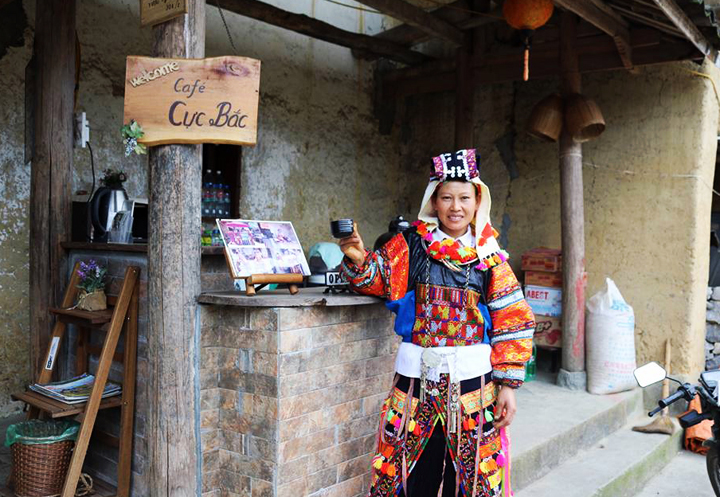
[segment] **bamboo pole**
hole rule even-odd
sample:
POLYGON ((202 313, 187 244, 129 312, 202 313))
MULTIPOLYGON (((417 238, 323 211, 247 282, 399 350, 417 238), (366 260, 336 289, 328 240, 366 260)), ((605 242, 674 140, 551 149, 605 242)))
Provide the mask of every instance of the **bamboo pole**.
MULTIPOLYGON (((558 379, 558 384, 574 389, 586 389, 585 356, 585 289, 586 281, 584 265, 585 261, 583 182, 582 171, 582 145, 575 142, 565 126, 560 139, 559 151, 561 186, 561 212, 563 271, 562 323, 563 331, 562 366, 558 379)), ((561 70, 561 92, 564 97, 581 92, 581 78, 578 67, 578 58, 574 47, 576 39, 577 17, 566 10, 562 15, 561 28, 560 60, 561 70)))
MULTIPOLYGON (((151 226, 148 250, 148 340, 150 363, 148 464, 149 468, 149 495, 181 497, 199 495, 199 428, 197 424, 199 404, 196 394, 199 388, 198 353, 196 342, 196 299, 200 291, 200 245, 198 237, 201 229, 200 199, 201 189, 202 145, 164 145, 151 148, 149 154, 149 221, 151 226)), ((205 0, 188 0, 188 13, 153 27, 154 40, 153 55, 158 57, 203 58, 205 51, 205 0)))

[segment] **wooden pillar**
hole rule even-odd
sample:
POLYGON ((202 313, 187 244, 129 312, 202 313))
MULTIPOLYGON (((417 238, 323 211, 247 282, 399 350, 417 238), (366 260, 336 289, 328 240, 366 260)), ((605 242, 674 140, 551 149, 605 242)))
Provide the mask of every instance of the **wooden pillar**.
POLYGON ((472 52, 468 45, 464 45, 456 50, 456 74, 455 109, 455 150, 466 148, 472 148, 474 145, 473 131, 474 127, 473 118, 474 90, 475 84, 473 80, 472 61, 472 52))
MULTIPOLYGON (((150 225, 148 255, 148 341, 150 365, 150 422, 148 443, 149 495, 173 497, 197 496, 200 492, 199 450, 199 381, 197 336, 198 322, 196 298, 200 292, 201 181, 202 151, 201 145, 165 145, 151 148, 149 152, 149 221, 150 225)), ((158 57, 187 58, 203 58, 205 43, 205 0, 188 0, 189 13, 153 27, 153 55, 158 57)))
MULTIPOLYGON (((578 389, 586 389, 585 358, 585 259, 582 145, 575 142, 564 127, 560 140, 559 150, 561 187, 561 212, 563 271, 563 300, 562 319, 563 333, 562 366, 558 379, 558 383, 569 388, 578 389)), ((577 16, 566 11, 562 13, 561 26, 560 54, 561 76, 561 93, 565 96, 581 92, 581 78, 578 68, 578 58, 575 49, 577 22, 577 16)))
POLYGON ((38 0, 36 10, 36 22, 34 46, 34 58, 36 66, 36 93, 34 97, 34 143, 32 154, 29 216, 30 256, 30 286, 29 290, 31 353, 32 371, 35 376, 39 374, 51 331, 51 321, 47 309, 61 302, 64 292, 66 269, 66 258, 60 243, 69 240, 73 150, 73 113, 74 109, 76 4, 75 0, 38 0))

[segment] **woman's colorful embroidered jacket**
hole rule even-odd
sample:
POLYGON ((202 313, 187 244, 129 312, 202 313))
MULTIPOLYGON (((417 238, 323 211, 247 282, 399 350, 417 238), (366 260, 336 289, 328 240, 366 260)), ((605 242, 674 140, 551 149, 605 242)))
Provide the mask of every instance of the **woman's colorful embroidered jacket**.
POLYGON ((493 380, 512 387, 519 387, 524 379, 524 365, 531 358, 533 336, 535 325, 533 313, 524 298, 519 284, 508 262, 503 262, 487 270, 476 269, 477 262, 461 267, 462 271, 454 271, 441 262, 427 256, 426 244, 413 228, 397 235, 376 252, 368 251, 362 267, 357 266, 346 258, 343 263, 343 270, 350 284, 357 292, 397 300, 403 298, 408 291, 415 290, 415 319, 411 339, 412 343, 423 347, 460 346, 488 343, 492 346, 491 360, 493 380))

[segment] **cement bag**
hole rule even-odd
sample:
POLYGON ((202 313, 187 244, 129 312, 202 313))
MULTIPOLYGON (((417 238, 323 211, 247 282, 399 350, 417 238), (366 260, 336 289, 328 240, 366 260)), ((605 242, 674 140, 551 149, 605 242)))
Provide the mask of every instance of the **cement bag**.
POLYGON ((634 331, 634 310, 626 303, 615 284, 610 278, 606 278, 606 288, 590 298, 587 304, 586 327, 586 351, 588 392, 595 394, 607 394, 629 390, 635 387, 636 383, 632 373, 636 366, 634 331))

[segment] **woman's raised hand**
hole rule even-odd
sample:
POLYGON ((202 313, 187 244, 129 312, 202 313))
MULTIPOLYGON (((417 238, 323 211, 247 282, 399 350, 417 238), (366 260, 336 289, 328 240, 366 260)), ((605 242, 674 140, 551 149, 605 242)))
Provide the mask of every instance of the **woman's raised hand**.
POLYGON ((355 265, 360 266, 364 263, 366 254, 364 244, 357 230, 357 223, 354 223, 354 230, 351 236, 339 240, 339 245, 343 253, 349 258, 350 258, 355 265))

